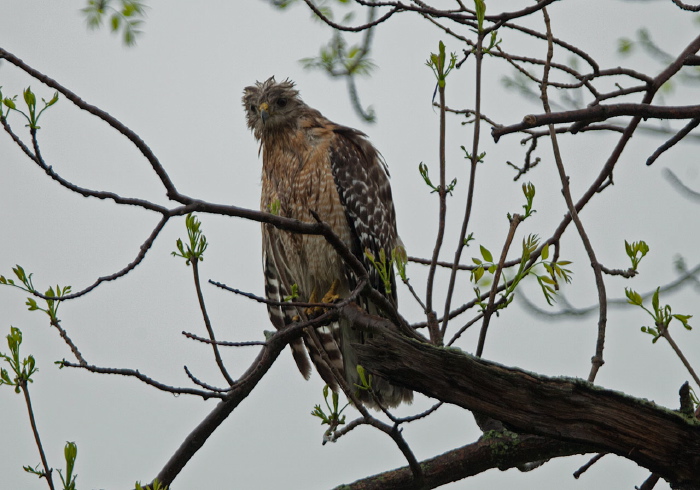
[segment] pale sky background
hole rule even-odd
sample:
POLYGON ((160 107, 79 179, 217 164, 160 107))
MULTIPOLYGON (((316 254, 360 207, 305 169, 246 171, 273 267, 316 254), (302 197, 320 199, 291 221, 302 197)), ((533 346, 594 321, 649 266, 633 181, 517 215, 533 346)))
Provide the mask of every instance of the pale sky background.
MULTIPOLYGON (((361 101, 377 110, 378 124, 366 125, 352 111, 343 82, 303 69, 298 59, 315 55, 331 30, 312 20, 303 4, 279 13, 265 1, 215 2, 151 1, 139 46, 129 49, 105 29, 88 33, 80 11, 85 1, 0 1, 0 45, 134 129, 154 151, 181 192, 206 201, 258 208, 260 169, 256 143, 246 127, 240 101, 243 87, 273 75, 295 80, 304 100, 334 121, 364 130, 390 165, 400 233, 411 255, 430 256, 438 206, 417 172, 419 161, 428 164, 437 180, 438 113, 430 107, 435 80, 424 62, 441 38, 452 51, 463 47, 414 14, 399 14, 376 30, 373 59, 378 70, 359 83, 361 101)), ((50 466, 62 469, 64 441, 76 441, 79 489, 129 489, 137 479, 149 483, 186 436, 218 402, 160 392, 133 379, 56 368, 54 361, 73 357, 43 313, 25 311, 25 293, 0 287, 0 335, 5 336, 12 324, 24 331, 23 355, 34 354, 40 370, 30 391, 50 466)), ((392 441, 377 430, 361 427, 335 444, 321 445, 323 430, 309 412, 321 399, 322 382, 316 374, 305 383, 286 350, 266 377, 193 458, 175 482, 174 488, 323 489, 407 464, 392 441)), ((167 384, 190 386, 182 365, 211 384, 222 384, 209 347, 182 338, 182 329, 205 335, 189 268, 170 255, 177 237, 185 236, 184 219, 171 219, 143 263, 126 277, 61 306, 58 316, 89 362, 102 366, 135 368, 167 384)), ((50 180, 17 149, 4 132, 0 136, 0 274, 8 275, 16 263, 33 273, 36 287, 71 284, 76 291, 130 263, 160 216, 71 193, 50 180)), ((662 172, 669 167, 693 189, 700 190, 696 147, 683 142, 649 168, 643 162, 663 140, 638 132, 616 169, 614 186, 595 198, 581 216, 601 261, 610 268, 628 267, 622 241, 645 239, 652 249, 633 282, 607 278, 609 297, 623 297, 625 285, 644 293, 676 278, 672 263, 679 253, 692 268, 698 261, 697 206, 672 189, 662 172)), ((46 161, 60 174, 78 185, 166 203, 164 192, 151 168, 125 138, 63 98, 41 118, 40 140, 46 161)), ((661 66, 639 52, 626 59, 616 54, 616 40, 646 25, 662 47, 675 56, 696 34, 698 24, 667 1, 633 2, 572 0, 551 5, 554 34, 590 52, 605 68, 624 64, 656 75, 661 66)), ((545 374, 586 377, 595 346, 597 317, 545 324, 514 303, 491 325, 485 358, 545 374)), ((679 386, 690 377, 664 340, 655 345, 639 329, 649 319, 631 307, 610 311, 605 360, 596 383, 677 409, 679 386)), ((522 163, 521 135, 506 136, 495 146, 485 126, 482 147, 488 156, 479 171, 472 230, 477 240, 497 255, 508 229, 506 213, 520 212, 524 199, 505 160, 522 163)), ((558 488, 565 489, 632 488, 647 479, 648 471, 615 456, 606 456, 577 481, 571 476, 590 456, 554 460, 532 473, 493 471, 444 487, 454 489, 558 488)), ((209 244, 201 276, 262 295, 259 225, 239 219, 200 215, 209 244)), ((3 427, 0 448, 0 489, 41 489, 47 486, 21 469, 39 462, 22 397, 2 386, 0 400, 3 427)), ((404 435, 420 460, 477 440, 479 432, 470 413, 448 405, 427 420, 405 426, 404 435)), ((204 294, 219 339, 259 341, 270 326, 264 306, 206 285, 204 294)), ((536 215, 521 226, 516 243, 531 232, 547 238, 566 211, 547 140, 539 142, 543 163, 526 177, 537 186, 536 215)), ((617 137, 590 135, 560 138, 575 200, 597 174, 617 137)), ((505 124, 517 123, 526 113, 542 113, 541 107, 502 87, 501 78, 513 71, 499 60, 485 60, 483 113, 505 124)), ((471 128, 450 117, 448 131, 448 176, 458 178, 442 260, 453 257, 467 186, 467 166, 459 145, 471 146, 471 128)), ((562 259, 573 260, 574 283, 564 290, 575 306, 588 306, 596 300, 593 275, 573 227, 563 241, 562 259)), ((448 79, 448 106, 473 107, 473 60, 469 61, 448 79)), ((19 94, 30 83, 38 98, 50 98, 54 92, 2 62, 0 80, 4 96, 19 94)), ((503 48, 529 56, 544 58, 545 45, 504 31, 503 48)), ((675 337, 696 369, 700 366, 700 333, 673 326, 675 337)), ((698 315, 697 292, 688 287, 681 293, 661 297, 679 313, 698 315)), ((257 353, 256 347, 223 351, 229 371, 237 378, 257 353)), ((656 103, 696 103, 698 87, 678 86, 656 103)), ((401 289, 401 312, 412 321, 420 321, 420 310, 401 289)), ((454 305, 470 300, 472 292, 464 275, 454 305)), ((419 395, 413 406, 400 409, 402 415, 419 412, 432 404, 419 395)), ((417 287, 425 277, 426 268, 411 263, 408 273, 417 287)), ((473 353, 478 331, 466 334, 458 346, 473 353)), ((14 113, 9 122, 28 141, 22 122, 14 113)), ((506 10, 517 10, 529 2, 496 2, 506 10)), ((531 281, 525 288, 539 305, 545 304, 531 281)), ((527 21, 541 30, 541 16, 527 21)), ((477 255, 478 247, 467 250, 465 258, 477 255)))

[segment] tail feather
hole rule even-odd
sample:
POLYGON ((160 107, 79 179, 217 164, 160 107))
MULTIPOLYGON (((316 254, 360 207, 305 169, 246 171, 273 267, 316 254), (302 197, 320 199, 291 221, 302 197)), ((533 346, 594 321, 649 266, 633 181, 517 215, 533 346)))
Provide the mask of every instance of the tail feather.
POLYGON ((341 376, 344 376, 343 356, 337 341, 338 330, 339 326, 336 321, 327 326, 320 327, 316 329, 316 336, 320 344, 319 346, 309 334, 304 334, 304 340, 311 355, 311 359, 324 382, 336 392, 340 389, 334 374, 319 348, 323 349, 325 356, 329 361, 331 366, 339 372, 341 376))
POLYGON ((311 363, 302 339, 297 339, 290 343, 290 346, 294 360, 299 370, 305 379, 309 380, 312 370, 311 363))

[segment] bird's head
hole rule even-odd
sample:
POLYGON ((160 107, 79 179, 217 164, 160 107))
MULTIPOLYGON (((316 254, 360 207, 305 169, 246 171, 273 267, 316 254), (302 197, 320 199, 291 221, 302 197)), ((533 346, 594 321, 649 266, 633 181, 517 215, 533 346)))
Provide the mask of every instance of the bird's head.
POLYGON ((294 87, 294 83, 288 79, 278 83, 273 76, 264 82, 258 82, 254 85, 245 88, 242 102, 246 112, 248 126, 259 140, 266 133, 294 127, 300 114, 300 108, 306 107, 300 98, 298 92, 294 87))

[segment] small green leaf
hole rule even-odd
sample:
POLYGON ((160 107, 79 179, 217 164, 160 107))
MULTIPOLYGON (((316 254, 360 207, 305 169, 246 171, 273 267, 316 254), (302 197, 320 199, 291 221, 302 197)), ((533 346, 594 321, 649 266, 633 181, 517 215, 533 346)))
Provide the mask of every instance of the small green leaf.
POLYGON ((488 262, 493 262, 493 257, 490 251, 487 249, 482 245, 480 245, 480 249, 482 257, 488 262))
POLYGON ((619 38, 618 41, 618 45, 617 49, 619 54, 630 54, 634 47, 634 43, 631 39, 627 38, 619 38))
POLYGON ((659 292, 660 288, 657 288, 652 297, 652 305, 655 312, 659 312, 659 292))
POLYGON ((687 330, 691 330, 693 328, 688 324, 688 320, 693 317, 692 316, 692 315, 673 314, 672 317, 680 321, 687 330))
POLYGON ((26 103, 29 107, 35 106, 36 104, 36 97, 34 93, 32 92, 30 87, 27 87, 23 92, 24 99, 26 103))
POLYGON ((539 276, 540 281, 552 285, 556 285, 556 282, 549 277, 549 276, 541 275, 543 276, 539 276))
POLYGON ((53 105, 59 100, 59 96, 58 92, 55 92, 54 96, 52 98, 49 102, 44 101, 46 107, 49 107, 53 105))
POLYGON ((644 303, 643 302, 641 295, 635 291, 630 288, 625 288, 625 293, 629 303, 635 305, 640 306, 644 303))
POLYGON ((475 7, 479 32, 483 31, 483 24, 485 16, 486 6, 484 0, 474 0, 475 7))

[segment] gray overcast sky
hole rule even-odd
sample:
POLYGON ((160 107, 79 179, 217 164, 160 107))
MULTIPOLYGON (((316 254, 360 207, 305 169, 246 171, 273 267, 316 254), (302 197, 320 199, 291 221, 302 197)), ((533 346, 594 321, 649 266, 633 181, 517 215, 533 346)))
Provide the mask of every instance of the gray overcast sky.
MULTIPOLYGON (((426 162, 437 175, 437 113, 430 107, 435 81, 424 61, 442 38, 450 51, 463 48, 421 19, 404 13, 376 30, 374 60, 379 68, 359 85, 362 102, 375 108, 379 122, 367 126, 353 113, 343 83, 303 69, 297 60, 315 54, 331 33, 300 4, 281 14, 264 1, 199 3, 152 1, 137 47, 129 49, 107 31, 87 32, 80 11, 84 1, 4 1, 0 2, 0 45, 131 127, 150 145, 181 192, 208 201, 258 208, 260 164, 254 139, 246 128, 240 102, 243 87, 272 75, 295 80, 304 100, 332 120, 365 130, 390 165, 400 233, 411 255, 430 256, 438 206, 417 172, 418 162, 426 162)), ((6 335, 11 324, 24 330, 24 354, 35 354, 40 370, 30 390, 50 465, 63 468, 62 449, 66 440, 78 442, 79 489, 129 489, 135 480, 150 481, 194 426, 213 408, 215 402, 158 392, 133 380, 56 368, 53 362, 72 355, 41 313, 27 313, 22 292, 0 288, 0 334, 6 335)), ((321 399, 322 381, 315 375, 305 383, 286 351, 255 391, 217 431, 176 480, 175 488, 326 488, 406 464, 391 440, 379 432, 362 427, 337 443, 321 446, 322 428, 308 413, 321 399)), ((204 334, 188 267, 168 255, 184 231, 184 220, 171 220, 140 267, 116 283, 104 284, 81 300, 61 305, 59 317, 89 362, 102 366, 135 368, 168 384, 188 386, 183 364, 212 385, 222 383, 208 348, 182 338, 181 330, 204 334)), ((7 275, 17 262, 33 273, 36 287, 71 284, 76 291, 131 262, 159 216, 75 195, 58 186, 29 162, 3 133, 0 137, 0 230, 0 274, 7 275)), ((696 206, 677 194, 662 177, 663 168, 672 168, 691 188, 700 189, 696 148, 683 143, 648 169, 643 162, 662 140, 639 133, 620 161, 614 187, 599 196, 582 215, 600 260, 609 267, 627 267, 622 240, 647 240, 652 250, 633 283, 608 279, 609 296, 622 298, 626 284, 645 292, 676 277, 671 262, 680 253, 691 266, 698 262, 696 206)), ((78 185, 166 203, 164 191, 145 160, 120 134, 62 99, 42 117, 40 135, 43 154, 56 171, 78 185)), ((625 64, 654 73, 660 68, 641 53, 624 60, 615 54, 616 39, 646 25, 669 53, 677 53, 694 37, 698 27, 669 2, 571 1, 552 4, 553 33, 585 49, 606 66, 625 64)), ((542 323, 516 304, 501 314, 486 345, 486 358, 546 374, 586 377, 595 342, 595 315, 576 322, 542 323)), ((678 387, 689 377, 666 344, 653 345, 638 327, 648 321, 639 311, 610 312, 606 359, 596 383, 676 408, 678 387)), ((497 145, 485 137, 486 164, 480 169, 474 230, 477 241, 497 253, 507 232, 506 212, 518 212, 524 200, 506 160, 521 162, 520 136, 509 136, 497 145)), ((210 246, 202 266, 202 276, 262 295, 259 225, 244 220, 200 215, 210 246)), ((531 473, 491 471, 447 488, 632 488, 647 478, 647 471, 609 455, 577 481, 570 476, 588 457, 554 461, 531 473)), ((21 397, 2 387, 0 394, 3 434, 0 449, 0 489, 41 489, 46 484, 23 473, 22 466, 39 462, 21 397)), ((443 406, 438 415, 404 429, 419 460, 476 440, 478 431, 469 412, 443 406)), ((207 286, 206 299, 219 338, 229 340, 261 339, 263 329, 271 329, 264 307, 207 286)), ((543 164, 528 176, 537 186, 536 214, 520 232, 548 236, 565 211, 555 173, 543 140, 543 164)), ((512 72, 501 61, 486 60, 483 112, 499 121, 511 124, 541 107, 502 87, 501 77, 512 72)), ((575 196, 589 186, 616 140, 612 137, 561 138, 575 196)), ((448 133, 448 175, 458 177, 457 195, 450 200, 451 222, 442 259, 452 258, 468 178, 460 145, 470 145, 471 128, 452 118, 448 133)), ((562 256, 574 261, 574 284, 564 290, 577 307, 595 302, 594 279, 576 235, 570 229, 562 256)), ((0 85, 5 96, 20 93, 30 83, 37 96, 49 99, 54 92, 5 63, 0 64, 0 85)), ((448 82, 448 105, 459 108, 472 106, 473 66, 469 61, 448 82)), ((543 58, 544 45, 503 32, 504 49, 543 58)), ((700 366, 699 333, 676 330, 676 337, 695 367, 700 366)), ((258 351, 244 348, 226 351, 225 359, 232 373, 241 373, 258 351)), ((666 298, 678 313, 698 314, 696 292, 688 291, 666 298)), ((697 89, 678 87, 661 100, 669 104, 695 99, 697 89)), ((401 289, 402 312, 413 321, 420 320, 420 310, 401 289)), ((432 403, 420 397, 400 414, 416 413, 432 403)), ((477 332, 466 334, 459 347, 472 353, 477 332)), ((410 264, 409 273, 418 286, 426 269, 410 264)), ((465 279, 456 292, 466 301, 472 293, 465 279)), ((517 10, 528 2, 497 2, 505 10, 517 10)), ((9 122, 26 137, 16 113, 9 122)), ((543 303, 530 284, 530 296, 543 303)), ((539 29, 541 18, 527 21, 539 29)))

